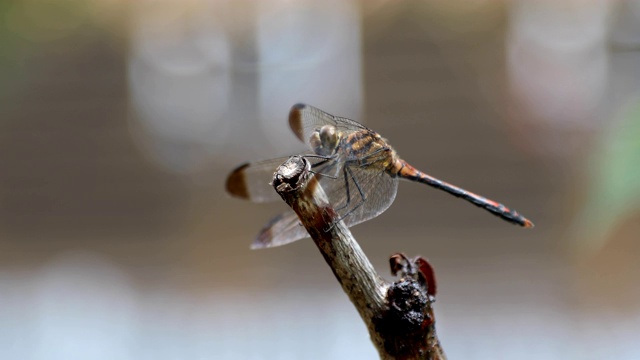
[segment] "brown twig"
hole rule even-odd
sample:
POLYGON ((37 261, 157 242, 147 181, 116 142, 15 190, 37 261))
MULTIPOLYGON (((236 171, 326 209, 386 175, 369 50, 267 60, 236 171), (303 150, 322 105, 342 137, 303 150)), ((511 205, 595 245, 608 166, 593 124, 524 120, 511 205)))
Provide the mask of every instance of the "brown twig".
POLYGON ((315 177, 310 172, 310 164, 304 157, 294 156, 278 168, 274 176, 272 185, 290 207, 295 211, 325 259, 367 326, 372 340, 382 359, 446 359, 435 332, 435 320, 432 306, 435 294, 435 279, 430 264, 422 258, 410 259, 402 254, 396 254, 391 257, 391 270, 394 275, 399 275, 400 279, 392 283, 387 282, 379 276, 349 231, 331 207, 325 194, 315 177))

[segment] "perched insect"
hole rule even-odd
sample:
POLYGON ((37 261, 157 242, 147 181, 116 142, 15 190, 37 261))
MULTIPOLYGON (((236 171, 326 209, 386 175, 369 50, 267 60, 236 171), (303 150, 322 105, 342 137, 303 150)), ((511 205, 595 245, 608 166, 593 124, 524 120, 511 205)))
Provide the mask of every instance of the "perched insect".
MULTIPOLYGON (((521 215, 501 204, 435 178, 416 169, 400 158, 387 141, 374 131, 353 120, 332 115, 309 105, 297 104, 292 107, 289 117, 289 125, 298 138, 307 144, 314 153, 306 156, 323 189, 327 193, 330 203, 347 226, 352 226, 376 217, 386 210, 394 200, 397 192, 398 178, 427 184, 468 201, 509 222, 528 228, 533 227, 533 223, 521 215)), ((281 200, 279 196, 268 184, 275 170, 287 158, 279 158, 265 161, 243 164, 231 172, 226 183, 226 189, 231 195, 256 202, 281 200)), ((300 225, 296 213, 288 212, 277 216, 266 226, 253 244, 253 249, 283 245, 308 236, 306 230, 300 225)))

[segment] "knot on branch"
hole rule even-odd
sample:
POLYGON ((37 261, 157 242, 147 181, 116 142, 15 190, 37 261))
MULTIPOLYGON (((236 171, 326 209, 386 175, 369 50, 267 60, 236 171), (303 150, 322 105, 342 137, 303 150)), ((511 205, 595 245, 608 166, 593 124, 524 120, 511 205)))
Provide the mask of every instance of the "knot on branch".
POLYGON ((426 291, 422 285, 416 280, 408 278, 404 278, 393 283, 388 290, 387 297, 389 306, 387 316, 388 324, 394 332, 402 331, 403 332, 410 332, 422 329, 432 323, 432 319, 428 310, 430 300, 426 291))
POLYGON ((437 341, 431 341, 435 338, 435 321, 432 304, 435 299, 435 277, 431 265, 424 259, 420 257, 412 259, 403 254, 399 253, 390 257, 391 273, 401 278, 392 283, 387 290, 387 308, 376 320, 376 330, 380 332, 385 340, 384 345, 386 351, 398 359, 436 359, 441 350, 437 341))

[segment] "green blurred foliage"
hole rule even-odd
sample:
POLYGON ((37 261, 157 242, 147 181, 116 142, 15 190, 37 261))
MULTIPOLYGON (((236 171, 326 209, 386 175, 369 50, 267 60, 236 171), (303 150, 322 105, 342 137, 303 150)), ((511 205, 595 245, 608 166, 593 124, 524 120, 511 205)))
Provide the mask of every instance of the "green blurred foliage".
POLYGON ((596 151, 591 163, 587 193, 586 202, 575 224, 577 228, 577 241, 589 251, 596 251, 602 247, 609 238, 611 230, 621 221, 623 221, 636 212, 640 210, 640 101, 636 101, 632 106, 622 113, 622 117, 612 125, 611 131, 596 151))

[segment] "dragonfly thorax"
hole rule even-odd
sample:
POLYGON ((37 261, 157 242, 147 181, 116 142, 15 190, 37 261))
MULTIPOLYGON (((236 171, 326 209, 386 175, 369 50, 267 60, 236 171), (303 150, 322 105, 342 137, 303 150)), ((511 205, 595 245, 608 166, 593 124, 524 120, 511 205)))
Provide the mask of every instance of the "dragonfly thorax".
POLYGON ((326 156, 332 156, 336 151, 338 147, 340 137, 338 132, 334 126, 329 125, 325 125, 315 130, 310 137, 309 142, 314 152, 319 155, 326 156))

